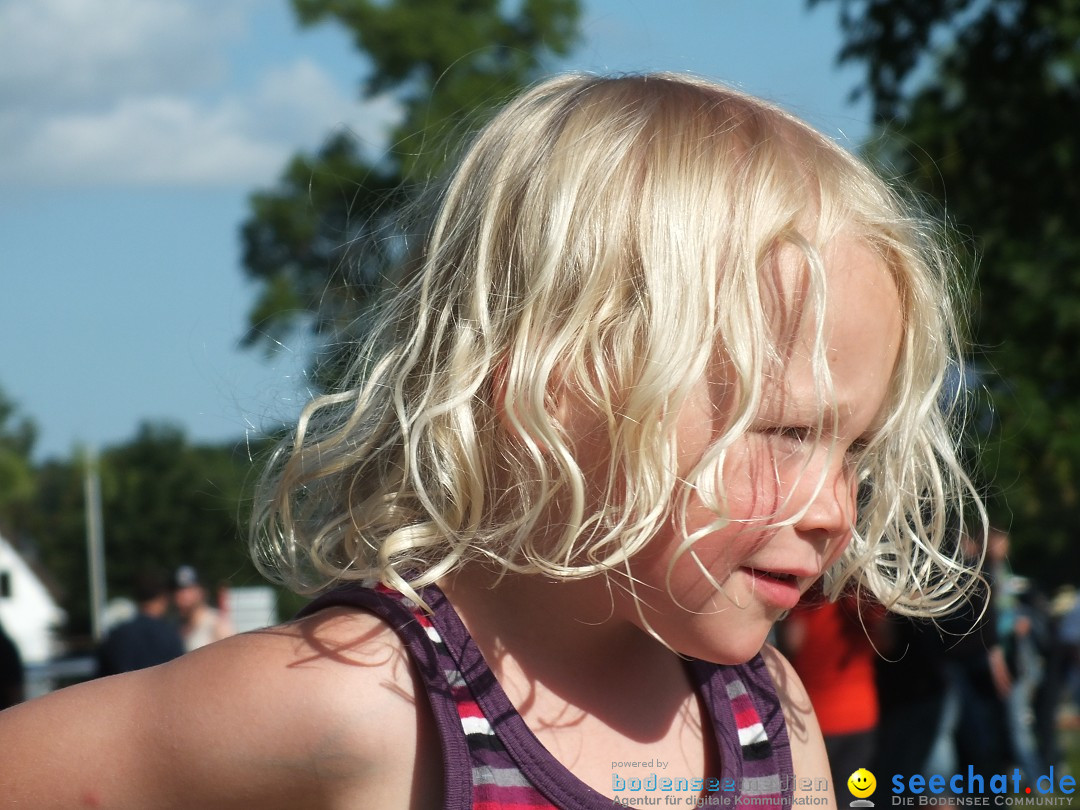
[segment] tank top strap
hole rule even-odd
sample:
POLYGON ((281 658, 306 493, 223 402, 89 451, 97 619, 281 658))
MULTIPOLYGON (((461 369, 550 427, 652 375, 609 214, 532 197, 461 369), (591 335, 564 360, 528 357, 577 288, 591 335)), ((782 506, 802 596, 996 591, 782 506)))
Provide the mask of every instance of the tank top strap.
POLYGON ((582 782, 551 754, 535 736, 503 690, 475 641, 442 591, 432 585, 420 593, 432 610, 431 621, 449 655, 458 666, 453 676, 460 685, 457 695, 473 761, 473 807, 479 810, 548 810, 609 810, 618 804, 582 782))
POLYGON ((299 619, 332 607, 348 607, 373 614, 389 625, 403 642, 426 692, 443 751, 444 795, 444 810, 469 810, 473 807, 469 765, 470 756, 452 684, 445 673, 454 666, 447 654, 432 638, 429 622, 418 617, 418 607, 404 596, 379 586, 373 588, 357 583, 346 583, 317 597, 296 615, 299 619))
POLYGON ((510 714, 521 719, 513 710, 492 713, 481 706, 476 695, 489 696, 499 685, 447 600, 437 587, 422 588, 419 595, 432 610, 431 614, 402 594, 380 586, 370 587, 347 583, 319 597, 298 614, 302 617, 333 606, 347 606, 371 612, 389 624, 401 638, 415 664, 420 681, 427 692, 443 749, 445 810, 563 810, 594 808, 610 809, 614 804, 603 796, 601 804, 583 804, 572 799, 568 804, 553 804, 525 774, 507 750, 495 728, 510 714))
POLYGON ((731 807, 773 808, 791 810, 795 779, 791 757, 790 742, 780 700, 763 658, 760 654, 744 664, 721 666, 695 660, 691 662, 691 670, 711 718, 716 742, 721 758, 721 794, 736 793, 731 807))
MULTIPOLYGON (((301 612, 302 617, 332 606, 347 606, 371 612, 391 626, 406 646, 428 695, 443 749, 446 810, 517 808, 524 810, 608 810, 618 804, 578 780, 539 742, 503 691, 476 644, 442 591, 431 585, 420 592, 431 613, 399 593, 385 588, 348 584, 319 597, 301 612)), ((727 799, 726 807, 791 809, 793 782, 790 745, 778 697, 762 658, 758 656, 742 666, 719 666, 691 659, 688 668, 708 713, 721 760, 721 775, 707 792, 727 799)))

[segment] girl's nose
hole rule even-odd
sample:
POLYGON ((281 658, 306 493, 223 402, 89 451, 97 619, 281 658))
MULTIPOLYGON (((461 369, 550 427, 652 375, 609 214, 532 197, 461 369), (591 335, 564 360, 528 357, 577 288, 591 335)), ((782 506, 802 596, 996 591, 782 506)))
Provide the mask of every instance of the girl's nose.
POLYGON ((802 531, 822 536, 827 539, 842 538, 850 533, 855 517, 856 485, 849 477, 842 463, 828 465, 828 469, 806 470, 803 493, 805 508, 796 526, 802 531))

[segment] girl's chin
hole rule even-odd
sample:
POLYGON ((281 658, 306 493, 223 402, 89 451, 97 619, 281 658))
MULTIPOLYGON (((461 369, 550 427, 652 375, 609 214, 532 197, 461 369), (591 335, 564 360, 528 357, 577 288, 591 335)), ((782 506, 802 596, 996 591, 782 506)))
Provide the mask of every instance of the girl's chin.
POLYGON ((718 645, 710 649, 702 650, 702 654, 690 656, 707 662, 719 665, 730 666, 743 664, 754 658, 765 646, 767 638, 763 636, 757 639, 748 639, 743 643, 718 645))
POLYGON ((672 645, 680 654, 718 665, 736 665, 745 663, 753 658, 765 647, 774 622, 760 617, 748 617, 734 625, 728 622, 710 629, 704 627, 695 639, 687 639, 684 645, 672 645))

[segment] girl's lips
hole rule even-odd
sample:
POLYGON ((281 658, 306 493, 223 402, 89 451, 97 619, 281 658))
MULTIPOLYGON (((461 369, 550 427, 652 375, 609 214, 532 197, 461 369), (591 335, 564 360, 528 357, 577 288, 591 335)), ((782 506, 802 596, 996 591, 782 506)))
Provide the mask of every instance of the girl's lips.
POLYGON ((785 610, 790 610, 798 604, 802 594, 800 579, 791 574, 773 573, 752 568, 744 567, 743 569, 752 580, 754 593, 772 606, 785 610))

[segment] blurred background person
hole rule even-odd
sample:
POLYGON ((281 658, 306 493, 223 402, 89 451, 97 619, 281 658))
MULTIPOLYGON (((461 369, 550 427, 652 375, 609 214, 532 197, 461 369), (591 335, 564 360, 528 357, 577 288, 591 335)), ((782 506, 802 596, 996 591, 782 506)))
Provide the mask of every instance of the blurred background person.
POLYGON ((855 593, 845 593, 835 602, 827 601, 819 583, 777 628, 777 641, 803 681, 821 726, 829 759, 833 787, 839 796, 845 795, 847 779, 858 768, 871 766, 876 744, 879 708, 875 668, 876 644, 884 614, 880 608, 855 593))
POLYGON ((25 673, 21 656, 17 646, 7 634, 2 625, 0 625, 0 711, 22 701, 25 696, 25 673))
POLYGON ((1009 672, 1011 686, 1003 695, 1008 751, 1012 763, 1020 768, 1029 785, 1046 771, 1042 751, 1036 739, 1036 697, 1046 671, 1046 659, 1049 649, 1049 616, 1039 608, 1039 601, 1028 580, 1014 573, 1009 562, 1010 542, 1008 532, 993 527, 988 534, 987 571, 992 583, 992 597, 997 617, 997 633, 1009 672))
POLYGON ((959 698, 949 687, 949 678, 946 672, 946 645, 942 634, 933 623, 895 614, 888 614, 883 629, 884 638, 876 664, 880 714, 873 772, 920 773, 924 774, 951 771, 956 765, 954 734, 959 715, 959 698))
POLYGON ((1080 600, 1074 587, 1063 588, 1057 599, 1056 612, 1058 616, 1056 639, 1060 654, 1058 667, 1061 695, 1064 706, 1066 724, 1071 728, 1080 727, 1080 600))
POLYGON ((227 637, 233 635, 234 630, 225 612, 209 605, 205 589, 201 583, 196 569, 188 564, 177 568, 174 580, 174 604, 181 620, 180 630, 186 651, 190 651, 227 637))
POLYGON ((171 661, 184 653, 184 646, 177 627, 165 617, 169 608, 169 589, 167 577, 157 569, 144 569, 137 574, 133 583, 133 594, 137 609, 135 616, 118 624, 110 630, 98 651, 98 675, 105 676, 142 669, 171 661))
MULTIPOLYGON (((1012 756, 1007 714, 1007 703, 1013 690, 1013 685, 1000 635, 999 604, 999 584, 996 580, 992 552, 987 548, 985 557, 984 580, 954 612, 936 622, 945 639, 945 667, 950 691, 958 698, 959 712, 953 731, 955 762, 960 765, 971 765, 978 773, 999 773, 1005 769, 1012 756)), ((966 535, 962 540, 964 557, 972 563, 980 557, 982 539, 966 535)))
MULTIPOLYGON (((931 621, 891 614, 884 628, 881 656, 876 663, 881 710, 876 765, 882 772, 949 775, 970 765, 976 773, 1001 773, 1011 755, 1005 703, 1012 691, 1011 677, 998 633, 999 622, 993 593, 992 574, 987 568, 987 575, 954 610, 931 621)), ((981 558, 982 539, 965 536, 962 541, 962 555, 971 562, 981 558)))

